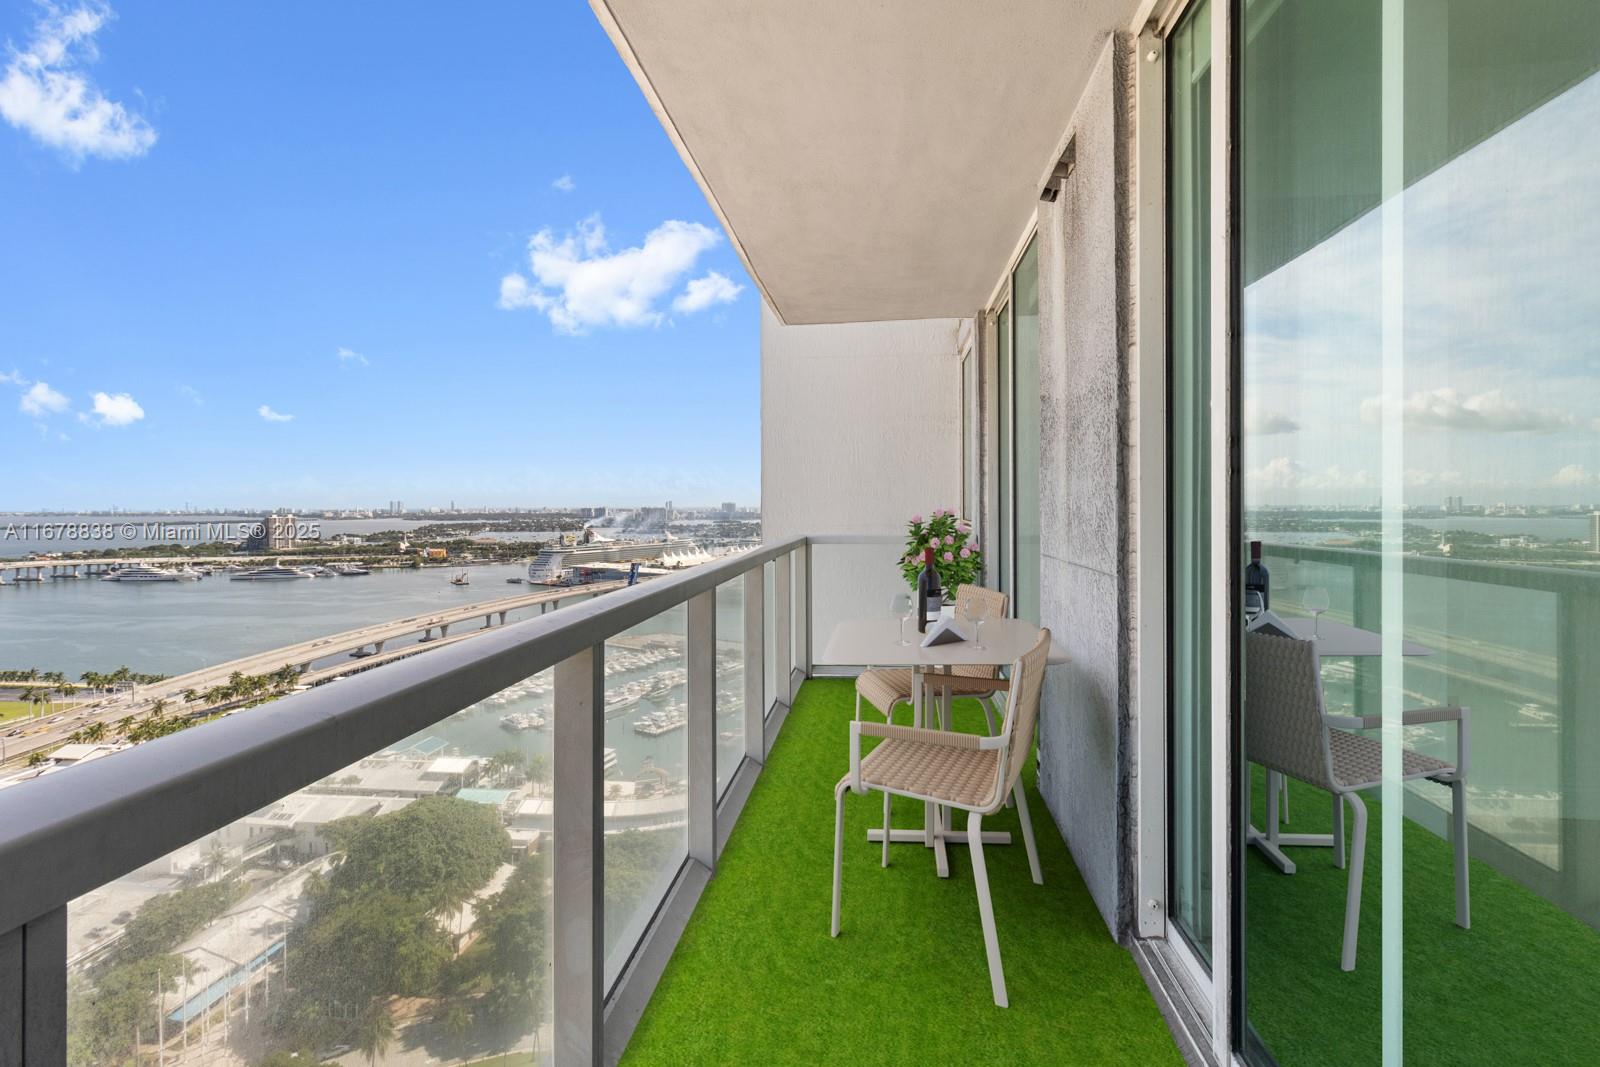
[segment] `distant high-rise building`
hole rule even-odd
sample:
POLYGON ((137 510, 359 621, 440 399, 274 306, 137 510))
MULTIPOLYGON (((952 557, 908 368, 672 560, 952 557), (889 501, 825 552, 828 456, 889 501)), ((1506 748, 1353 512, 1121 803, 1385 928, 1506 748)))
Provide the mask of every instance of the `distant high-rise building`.
POLYGON ((721 506, 721 510, 725 516, 732 517, 737 510, 737 506, 735 502, 723 502, 721 506))

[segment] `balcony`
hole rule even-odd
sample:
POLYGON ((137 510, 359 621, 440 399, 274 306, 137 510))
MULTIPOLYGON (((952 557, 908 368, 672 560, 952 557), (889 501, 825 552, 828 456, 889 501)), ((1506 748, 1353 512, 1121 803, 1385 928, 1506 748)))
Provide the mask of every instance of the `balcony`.
MULTIPOLYGON (((963 858, 942 881, 922 848, 898 845, 888 870, 862 838, 879 805, 854 797, 846 806, 857 848, 847 849, 845 936, 828 937, 832 786, 842 772, 853 688, 846 678, 810 679, 812 643, 828 619, 877 610, 896 581, 893 543, 813 537, 776 544, 578 604, 0 792, 0 867, 11 872, 0 917, 0 1062, 33 1064, 400 1063, 821 1062, 842 1054, 877 1063, 946 1056, 1125 1062, 1181 1062, 1131 956, 1110 938, 1040 798, 1034 804, 1046 885, 1032 884, 1021 849, 995 849, 991 876, 1014 1006, 1005 1012, 991 1005, 971 872, 963 858), (627 747, 635 733, 657 740, 646 757, 627 747)), ((968 730, 982 720, 977 706, 961 707, 968 730)))

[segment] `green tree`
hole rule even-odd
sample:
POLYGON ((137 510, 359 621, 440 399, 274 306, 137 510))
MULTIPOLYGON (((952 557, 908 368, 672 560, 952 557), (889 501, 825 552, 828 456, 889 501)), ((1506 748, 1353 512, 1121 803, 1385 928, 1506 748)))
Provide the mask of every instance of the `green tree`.
POLYGON ((509 838, 496 812, 486 806, 450 797, 427 797, 382 818, 341 819, 329 827, 329 834, 346 854, 329 879, 329 893, 336 899, 347 899, 379 887, 416 902, 427 911, 442 916, 466 901, 492 877, 509 851, 509 838))
POLYGON ((542 1020, 547 974, 548 876, 544 856, 536 854, 521 861, 501 892, 489 900, 480 911, 477 926, 485 945, 485 971, 491 982, 484 1000, 484 1011, 490 1021, 519 1035, 533 1030, 542 1020))
POLYGON ((381 1003, 375 1003, 362 1019, 358 1034, 358 1047, 365 1056, 369 1065, 375 1064, 379 1058, 385 1056, 395 1036, 395 1025, 386 1005, 381 1003))

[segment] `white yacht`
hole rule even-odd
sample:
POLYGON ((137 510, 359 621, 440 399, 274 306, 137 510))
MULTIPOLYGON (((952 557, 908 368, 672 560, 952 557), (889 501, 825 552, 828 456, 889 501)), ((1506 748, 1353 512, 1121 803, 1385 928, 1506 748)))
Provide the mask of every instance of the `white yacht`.
POLYGON ((370 575, 371 569, 359 563, 349 562, 331 564, 328 568, 335 576, 351 576, 370 575))
POLYGON ((230 580, 237 581, 269 581, 302 579, 311 578, 309 574, 304 571, 284 565, 269 565, 235 573, 230 575, 230 580))
POLYGON ((131 564, 116 568, 102 577, 101 581, 132 582, 177 582, 180 578, 179 573, 160 569, 141 564, 131 564))

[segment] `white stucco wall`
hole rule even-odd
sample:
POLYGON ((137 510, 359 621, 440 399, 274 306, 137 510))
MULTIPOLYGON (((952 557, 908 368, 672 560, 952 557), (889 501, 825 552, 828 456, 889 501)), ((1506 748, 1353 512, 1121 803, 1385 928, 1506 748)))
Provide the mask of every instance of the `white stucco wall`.
MULTIPOLYGON (((960 370, 957 343, 963 319, 939 319, 787 327, 764 305, 762 321, 762 506, 764 538, 772 540, 808 533, 841 533, 899 537, 909 516, 960 503, 960 370)), ((899 586, 896 543, 864 547, 819 546, 813 554, 813 655, 820 657, 831 621, 846 613, 887 612, 889 598, 899 586)))

